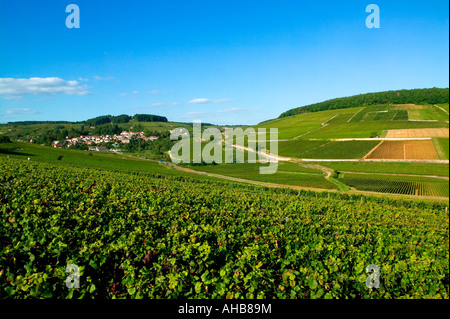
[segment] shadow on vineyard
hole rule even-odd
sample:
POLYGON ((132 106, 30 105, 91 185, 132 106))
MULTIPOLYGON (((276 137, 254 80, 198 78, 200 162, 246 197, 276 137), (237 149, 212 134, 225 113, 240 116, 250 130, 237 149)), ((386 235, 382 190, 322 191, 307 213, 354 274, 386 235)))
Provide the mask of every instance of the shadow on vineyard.
POLYGON ((0 148, 0 154, 12 155, 27 156, 34 156, 34 154, 31 154, 24 152, 19 151, 13 148, 10 149, 6 148, 0 148))

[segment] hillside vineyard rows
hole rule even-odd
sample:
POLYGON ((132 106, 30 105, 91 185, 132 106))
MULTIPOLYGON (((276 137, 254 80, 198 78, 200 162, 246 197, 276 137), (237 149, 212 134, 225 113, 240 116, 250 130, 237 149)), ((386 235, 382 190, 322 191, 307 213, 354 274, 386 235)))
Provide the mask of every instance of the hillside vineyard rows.
POLYGON ((413 200, 275 189, 202 181, 187 177, 170 177, 154 174, 115 172, 97 169, 74 168, 2 158, 0 164, 0 297, 25 298, 45 297, 64 298, 94 297, 119 298, 449 298, 449 215, 445 204, 413 200), (66 268, 71 263, 80 268, 80 288, 68 289, 65 284, 66 268), (370 263, 380 267, 380 289, 370 289, 364 284, 368 275, 365 270, 370 263))

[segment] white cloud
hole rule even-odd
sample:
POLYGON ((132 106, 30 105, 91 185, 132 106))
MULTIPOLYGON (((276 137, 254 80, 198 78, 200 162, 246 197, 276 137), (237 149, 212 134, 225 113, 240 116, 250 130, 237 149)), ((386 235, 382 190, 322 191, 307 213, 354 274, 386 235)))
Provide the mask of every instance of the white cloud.
POLYGON ((151 104, 151 106, 176 106, 180 104, 176 102, 170 103, 166 103, 159 102, 151 104))
POLYGON ((207 117, 212 115, 214 113, 204 112, 188 112, 181 118, 194 118, 207 117))
POLYGON ((133 91, 129 93, 121 93, 120 96, 125 97, 136 97, 139 93, 139 92, 135 90, 136 91, 133 91))
POLYGON ((235 113, 239 112, 246 111, 246 109, 238 107, 232 107, 230 108, 225 109, 216 111, 219 113, 235 113))
POLYGON ((48 95, 57 94, 78 95, 80 96, 89 94, 88 86, 80 84, 78 81, 67 81, 57 77, 47 77, 45 78, 33 77, 28 79, 24 78, 0 78, 0 95, 5 95, 7 98, 12 96, 35 95, 48 95))
POLYGON ((37 114, 38 112, 34 110, 27 108, 22 108, 18 109, 16 108, 17 109, 12 109, 6 110, 6 113, 9 114, 37 114))
POLYGON ((192 104, 196 104, 213 103, 224 103, 232 101, 233 100, 227 99, 217 99, 217 100, 205 98, 195 98, 197 99, 193 99, 189 101, 188 102, 188 103, 192 104))
POLYGON ((93 77, 95 80, 111 80, 115 79, 115 78, 111 76, 103 77, 96 75, 93 77))
POLYGON ((156 89, 154 90, 152 90, 147 93, 154 95, 161 93, 160 90, 156 89))

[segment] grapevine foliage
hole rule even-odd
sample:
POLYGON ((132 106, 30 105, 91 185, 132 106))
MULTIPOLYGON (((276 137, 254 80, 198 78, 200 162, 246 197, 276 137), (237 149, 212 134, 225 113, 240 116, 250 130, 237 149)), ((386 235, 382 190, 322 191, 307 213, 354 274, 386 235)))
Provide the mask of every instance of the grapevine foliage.
POLYGON ((448 214, 443 205, 420 202, 398 201, 358 196, 342 198, 321 193, 306 192, 209 182, 186 178, 168 177, 148 174, 111 172, 95 169, 73 168, 9 159, 0 159, 0 298, 314 298, 448 298, 449 262, 448 214), (66 268, 71 263, 80 268, 80 288, 68 289, 65 284, 66 268), (366 266, 376 264, 380 270, 380 288, 372 289, 366 288, 366 266))

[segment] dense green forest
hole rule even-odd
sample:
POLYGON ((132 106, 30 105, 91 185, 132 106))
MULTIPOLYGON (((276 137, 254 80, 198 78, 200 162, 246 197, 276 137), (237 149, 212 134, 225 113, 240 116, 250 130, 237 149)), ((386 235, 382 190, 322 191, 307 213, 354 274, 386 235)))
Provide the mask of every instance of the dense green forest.
POLYGON ((311 112, 315 112, 327 110, 366 106, 381 104, 434 104, 449 103, 449 88, 430 88, 427 89, 397 90, 363 94, 347 97, 333 99, 313 104, 291 109, 281 114, 278 118, 281 118, 298 114, 311 112))

